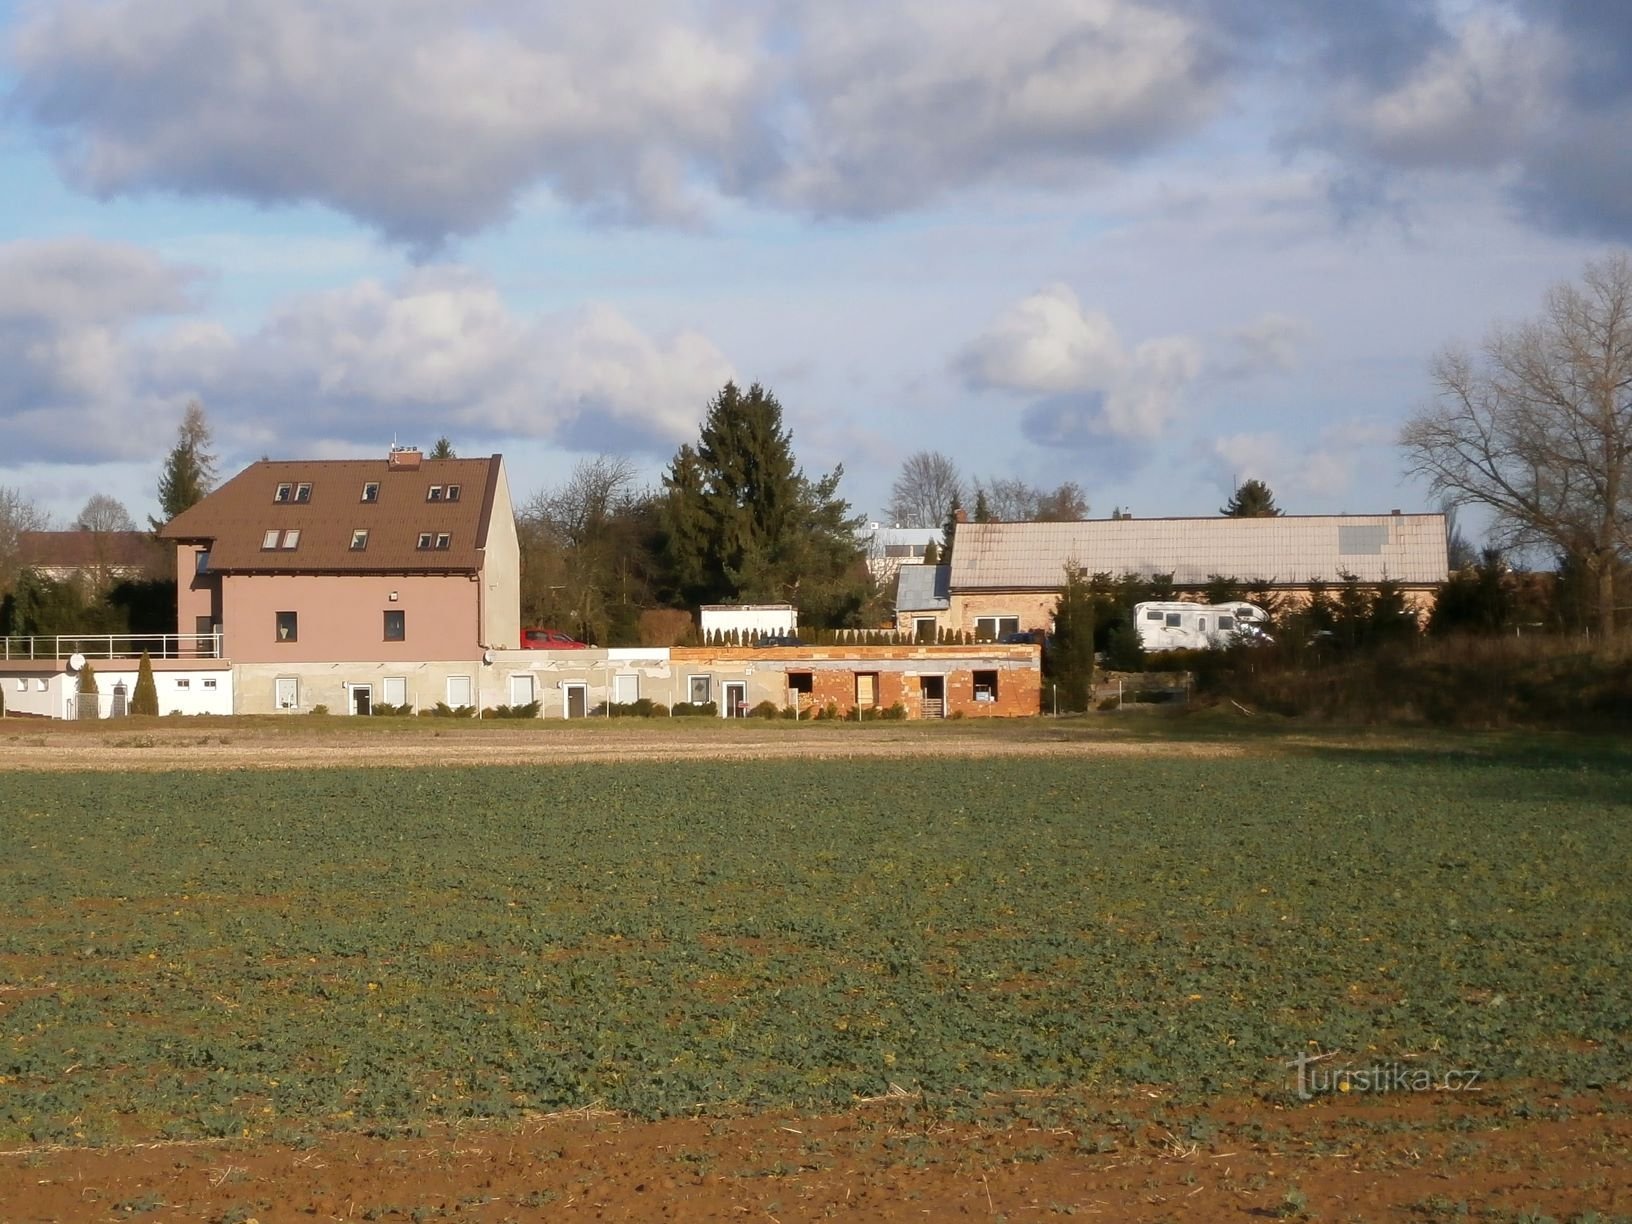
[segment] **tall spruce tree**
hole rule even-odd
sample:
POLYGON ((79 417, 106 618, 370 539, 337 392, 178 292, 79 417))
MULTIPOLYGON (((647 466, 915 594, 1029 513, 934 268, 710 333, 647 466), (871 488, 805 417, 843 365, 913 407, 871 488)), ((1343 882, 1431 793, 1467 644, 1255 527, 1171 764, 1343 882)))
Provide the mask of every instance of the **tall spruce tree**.
POLYGON ((1089 575, 1079 566, 1068 564, 1065 571, 1066 582, 1056 604, 1054 636, 1044 658, 1048 677, 1055 687, 1060 710, 1075 712, 1088 710, 1091 699, 1094 673, 1095 593, 1089 575))
POLYGON ((1283 512, 1276 506, 1273 493, 1264 481, 1250 478, 1238 487, 1227 504, 1219 510, 1225 517, 1272 517, 1281 516, 1283 512))
POLYGON ((797 465, 779 401, 757 382, 745 390, 729 382, 713 400, 696 444, 683 444, 664 476, 663 528, 676 591, 689 603, 774 600, 794 603, 811 625, 855 623, 871 593, 862 550, 855 534, 862 521, 838 494, 842 468, 812 482, 797 465))
POLYGON ((149 519, 154 531, 205 497, 214 486, 216 457, 209 451, 211 432, 201 404, 195 400, 188 403, 175 443, 166 459, 158 487, 158 498, 163 514, 163 519, 149 519))
POLYGON ((457 457, 456 453, 449 438, 441 435, 436 441, 431 451, 427 457, 431 459, 452 459, 457 457))

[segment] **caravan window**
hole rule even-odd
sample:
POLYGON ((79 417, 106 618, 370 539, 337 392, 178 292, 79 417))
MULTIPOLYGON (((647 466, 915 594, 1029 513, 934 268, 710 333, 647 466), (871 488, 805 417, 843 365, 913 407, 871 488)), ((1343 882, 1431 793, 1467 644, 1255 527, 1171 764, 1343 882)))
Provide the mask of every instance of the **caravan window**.
POLYGON ((1165 617, 1165 623, 1166 627, 1172 627, 1176 628, 1181 627, 1182 618, 1182 614, 1177 612, 1168 612, 1165 617))
POLYGON ((1224 615, 1220 615, 1218 623, 1219 630, 1226 632, 1233 631, 1235 627, 1235 621, 1232 616, 1224 615))
POLYGON ((1148 610, 1145 615, 1148 621, 1159 622, 1163 621, 1163 613, 1157 610, 1148 610))

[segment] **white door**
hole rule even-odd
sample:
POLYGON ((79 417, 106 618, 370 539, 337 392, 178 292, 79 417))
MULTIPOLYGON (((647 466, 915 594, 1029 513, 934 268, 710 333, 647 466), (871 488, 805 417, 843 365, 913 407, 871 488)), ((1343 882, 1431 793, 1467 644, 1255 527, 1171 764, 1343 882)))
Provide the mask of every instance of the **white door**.
POLYGON ((530 673, 510 676, 510 705, 515 706, 524 706, 532 704, 534 700, 534 676, 530 673))
POLYGON ((277 709, 281 711, 293 711, 298 709, 298 679, 291 677, 275 679, 275 704, 277 709))
POLYGON ((739 682, 727 682, 722 685, 723 707, 720 712, 722 717, 733 718, 741 718, 746 716, 746 684, 739 682))

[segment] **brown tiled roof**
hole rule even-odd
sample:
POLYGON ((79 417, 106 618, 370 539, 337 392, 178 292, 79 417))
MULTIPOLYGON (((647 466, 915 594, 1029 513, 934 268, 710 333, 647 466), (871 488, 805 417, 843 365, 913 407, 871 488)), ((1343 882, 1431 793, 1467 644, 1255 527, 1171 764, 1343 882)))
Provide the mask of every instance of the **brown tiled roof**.
POLYGON ((21 565, 41 568, 84 569, 100 566, 139 569, 155 561, 157 550, 150 535, 139 531, 95 532, 80 530, 63 531, 23 531, 18 536, 21 565))
POLYGON ((959 523, 953 543, 951 590, 1055 589, 1063 585, 1064 566, 1071 561, 1091 573, 1171 575, 1176 585, 1204 585, 1213 575, 1296 586, 1315 580, 1336 583, 1347 572, 1368 583, 1391 579, 1411 586, 1443 582, 1447 573, 1445 518, 1442 514, 1133 519, 1058 523, 959 523))
POLYGON ((479 459, 423 459, 416 467, 390 466, 386 460, 263 461, 255 463, 164 526, 159 535, 166 540, 208 542, 212 572, 308 573, 313 572, 465 573, 479 571, 502 464, 501 455, 479 459), (300 531, 295 548, 262 548, 267 531, 300 531), (420 534, 449 535, 447 550, 418 548, 420 534), (352 549, 353 532, 367 529, 366 547, 352 549), (295 492, 302 483, 311 485, 308 502, 295 501, 295 492), (363 501, 364 486, 378 483, 376 500, 363 501), (444 500, 428 501, 430 486, 442 487, 444 500), (445 500, 448 485, 460 485, 458 501, 445 500), (275 500, 279 485, 291 486, 288 501, 275 500))

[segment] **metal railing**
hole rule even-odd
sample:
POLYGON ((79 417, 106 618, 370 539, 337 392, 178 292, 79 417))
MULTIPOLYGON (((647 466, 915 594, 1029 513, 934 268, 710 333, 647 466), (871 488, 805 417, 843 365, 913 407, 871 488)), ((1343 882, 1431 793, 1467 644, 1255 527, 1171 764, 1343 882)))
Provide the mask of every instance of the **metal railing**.
POLYGON ((7 660, 64 660, 78 654, 90 659, 134 658, 145 652, 154 658, 176 659, 187 658, 222 658, 222 635, 217 633, 121 635, 106 634, 7 637, 0 640, 0 658, 7 660))

